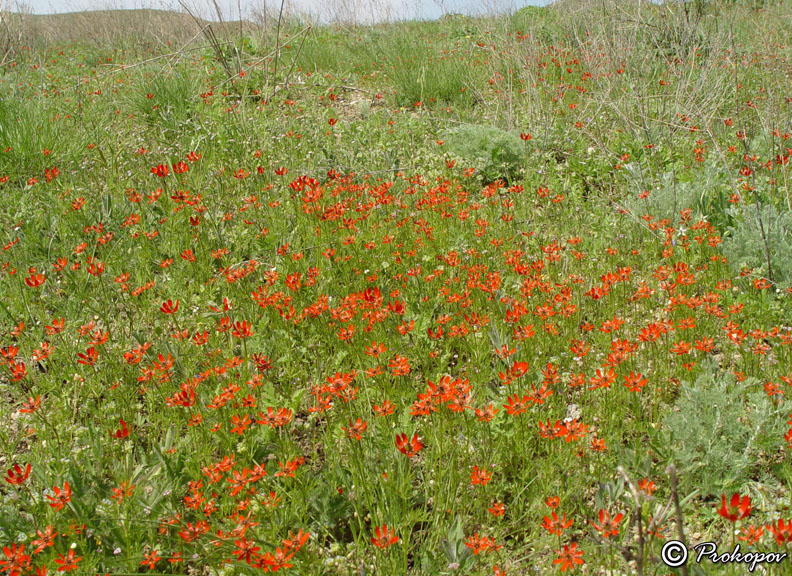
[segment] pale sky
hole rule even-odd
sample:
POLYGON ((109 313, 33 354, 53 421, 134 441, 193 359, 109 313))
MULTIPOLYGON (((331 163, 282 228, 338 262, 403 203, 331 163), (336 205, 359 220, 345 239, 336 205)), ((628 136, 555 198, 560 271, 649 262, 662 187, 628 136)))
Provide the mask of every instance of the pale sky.
MULTIPOLYGON (((546 5, 550 0, 285 0, 287 4, 299 11, 308 13, 321 19, 340 13, 354 13, 362 20, 370 20, 411 18, 430 19, 452 12, 475 14, 513 10, 528 5, 546 5)), ((87 10, 149 8, 180 9, 178 0, 0 0, 0 7, 14 10, 15 5, 24 5, 33 14, 46 14, 87 10)), ((271 10, 277 10, 281 0, 217 0, 226 20, 238 20, 240 9, 244 18, 253 10, 266 6, 271 10)), ((211 0, 184 0, 187 5, 207 19, 213 19, 214 9, 211 0)))

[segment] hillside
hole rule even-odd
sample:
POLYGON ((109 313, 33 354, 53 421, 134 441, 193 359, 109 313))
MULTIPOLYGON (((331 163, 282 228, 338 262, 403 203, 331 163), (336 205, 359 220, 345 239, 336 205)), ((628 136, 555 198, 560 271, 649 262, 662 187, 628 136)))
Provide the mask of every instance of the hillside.
MULTIPOLYGON (((133 10, 99 10, 46 15, 24 14, 12 14, 8 16, 16 23, 21 23, 21 29, 25 41, 34 45, 40 44, 61 45, 72 43, 91 43, 98 46, 105 46, 132 39, 157 43, 164 45, 186 41, 199 31, 199 25, 189 14, 167 10, 135 9, 133 10)), ((251 29, 254 25, 249 22, 230 21, 223 23, 205 21, 203 25, 210 24, 217 34, 234 33, 251 29)))

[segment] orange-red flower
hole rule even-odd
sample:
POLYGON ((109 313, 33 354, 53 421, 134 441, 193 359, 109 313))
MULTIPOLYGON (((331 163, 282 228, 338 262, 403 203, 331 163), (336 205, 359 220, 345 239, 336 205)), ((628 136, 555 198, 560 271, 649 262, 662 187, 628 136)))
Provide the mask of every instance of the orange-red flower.
POLYGON ((733 523, 740 519, 748 518, 752 510, 751 500, 749 496, 741 496, 737 493, 734 493, 729 501, 728 506, 726 494, 722 494, 721 508, 717 509, 718 514, 733 523))
POLYGON ((490 480, 492 476, 492 472, 488 471, 486 468, 480 468, 474 465, 471 474, 471 485, 480 485, 485 486, 490 480))
POLYGON ((618 535, 618 526, 624 516, 624 513, 619 513, 612 518, 607 510, 601 509, 599 512, 599 524, 592 521, 590 521, 591 525, 599 532, 601 533, 604 538, 614 537, 618 535))
POLYGON ((420 441, 417 433, 410 439, 408 439, 407 435, 403 433, 396 435, 395 444, 398 450, 410 458, 418 454, 424 446, 420 441))
POLYGON ((164 314, 170 315, 178 311, 179 305, 179 300, 173 301, 169 299, 162 303, 160 307, 160 311, 164 314))
POLYGON ((379 548, 386 548, 398 542, 399 538, 395 534, 386 524, 375 527, 374 534, 371 539, 372 544, 379 548))
POLYGON ((70 502, 72 493, 68 482, 65 482, 63 488, 56 486, 52 487, 53 495, 45 495, 50 501, 49 505, 56 510, 60 510, 64 507, 66 503, 70 502))
POLYGON ((563 545, 563 550, 555 550, 559 557, 554 560, 553 564, 560 566, 562 573, 568 569, 573 569, 578 565, 584 564, 584 560, 582 558, 583 554, 583 550, 577 550, 578 543, 573 543, 572 545, 563 545))
POLYGON ((553 511, 551 515, 553 517, 544 516, 542 526, 550 535, 561 535, 565 529, 571 526, 573 522, 570 518, 569 520, 564 513, 559 519, 557 512, 553 511))
POLYGON ((75 557, 75 550, 69 550, 68 554, 65 557, 63 554, 59 554, 59 557, 55 559, 55 563, 59 565, 58 572, 70 572, 75 570, 78 568, 78 564, 82 557, 75 557))
POLYGON ((24 469, 18 464, 14 464, 6 473, 5 479, 9 484, 16 485, 22 485, 27 479, 31 472, 31 466, 28 462, 24 469))

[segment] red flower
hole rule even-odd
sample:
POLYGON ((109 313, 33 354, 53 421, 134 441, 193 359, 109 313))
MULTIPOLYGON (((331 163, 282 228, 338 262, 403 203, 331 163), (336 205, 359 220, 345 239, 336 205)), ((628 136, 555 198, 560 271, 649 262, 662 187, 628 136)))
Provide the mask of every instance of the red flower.
POLYGON ((151 168, 151 173, 161 178, 167 177, 170 171, 167 165, 159 164, 156 166, 151 168))
POLYGON ((35 547, 33 551, 34 554, 39 554, 48 547, 54 546, 54 539, 58 534, 58 532, 54 530, 52 526, 48 525, 45 529, 45 531, 37 530, 38 539, 32 540, 31 544, 35 547))
POLYGON ((371 541, 377 548, 386 548, 398 542, 399 538, 394 533, 386 524, 384 524, 375 528, 374 535, 371 539, 371 541))
POLYGON ((45 274, 37 273, 34 271, 25 279, 25 283, 32 288, 38 287, 44 284, 46 280, 45 274))
POLYGON ((465 541, 465 546, 471 549, 474 555, 477 555, 482 552, 492 551, 496 551, 503 546, 495 545, 495 539, 485 536, 481 536, 477 533, 476 533, 465 541))
POLYGON ((574 569, 576 565, 581 565, 585 563, 582 558, 583 552, 582 550, 577 550, 578 543, 574 543, 570 546, 566 545, 563 546, 563 551, 559 550, 555 551, 560 556, 552 562, 555 564, 560 564, 562 573, 568 569, 574 569))
POLYGON ((236 322, 232 331, 232 336, 242 339, 247 338, 253 335, 252 324, 248 321, 243 321, 241 322, 236 322))
POLYGON ((771 523, 766 526, 775 539, 778 546, 782 546, 786 543, 792 541, 792 520, 785 521, 782 519, 778 519, 776 523, 771 523))
POLYGON ((560 519, 558 516, 556 511, 552 512, 552 518, 544 515, 542 526, 550 535, 561 535, 565 529, 571 526, 573 522, 571 519, 567 519, 564 513, 560 519))
POLYGON ((85 365, 92 366, 95 364, 98 358, 98 354, 97 350, 93 347, 89 347, 85 353, 77 353, 78 363, 85 365))
POLYGON ((56 510, 61 510, 65 504, 71 501, 71 489, 68 482, 65 482, 62 490, 59 486, 52 487, 53 495, 45 495, 50 501, 49 505, 56 510))
POLYGON ((417 433, 413 435, 412 439, 408 440, 407 434, 401 433, 403 434, 397 434, 395 444, 398 450, 409 457, 416 456, 424 446, 420 441, 417 433))
POLYGON ((149 570, 153 570, 156 564, 161 558, 157 549, 152 551, 144 554, 144 559, 140 563, 141 567, 142 566, 148 565, 149 570))
POLYGON ((387 416, 393 414, 395 407, 393 403, 386 399, 379 405, 374 405, 374 412, 379 416, 387 416))
POLYGON ((6 572, 10 576, 20 576, 23 572, 27 572, 30 567, 30 556, 24 553, 24 545, 19 546, 15 543, 8 547, 4 547, 3 552, 6 559, 0 559, 0 571, 6 572))
POLYGON ((751 502, 749 496, 745 496, 741 497, 737 492, 732 495, 728 507, 726 495, 722 493, 722 502, 721 507, 717 510, 718 514, 733 523, 740 519, 748 518, 752 510, 751 502))
POLYGON ((59 554, 59 558, 55 559, 55 563, 59 565, 58 572, 70 572, 78 568, 78 563, 83 557, 75 557, 75 553, 74 550, 70 550, 66 556, 59 554))
POLYGON ((171 299, 166 300, 168 301, 162 303, 160 310, 162 313, 170 315, 174 313, 178 310, 179 306, 179 302, 177 299, 174 303, 171 299))
POLYGON ((491 403, 487 407, 483 408, 476 408, 475 413, 477 417, 480 422, 488 422, 492 420, 499 411, 499 409, 495 408, 491 403))
POLYGON ((7 472, 5 478, 8 483, 14 485, 22 485, 27 479, 31 472, 31 465, 28 463, 24 469, 21 468, 19 464, 14 464, 7 472))
POLYGON ((612 536, 617 536, 619 531, 618 526, 624 516, 623 512, 618 514, 612 518, 607 510, 601 509, 599 512, 599 524, 592 521, 591 524, 596 530, 602 533, 603 538, 608 538, 612 536))
POLYGON ((513 416, 517 416, 526 412, 530 401, 529 397, 525 395, 521 398, 517 393, 507 398, 507 404, 503 405, 507 413, 513 416))
POLYGON ((479 468, 478 466, 474 466, 471 473, 471 485, 480 485, 485 486, 490 480, 492 476, 492 472, 489 471, 485 468, 479 468))
POLYGON ((259 556, 258 552, 261 547, 256 546, 254 540, 248 540, 244 538, 235 541, 236 548, 232 553, 237 556, 237 560, 240 561, 244 559, 247 564, 254 564, 259 556))
POLYGON ((286 551, 293 550, 298 552, 307 541, 311 533, 304 533, 301 528, 295 536, 291 531, 288 539, 282 541, 286 551))
POLYGON ((41 400, 40 396, 35 397, 37 398, 30 397, 27 402, 23 403, 19 413, 24 413, 29 414, 33 413, 40 408, 41 404, 41 400))
POLYGON ((545 499, 545 503, 548 507, 552 509, 556 509, 560 504, 560 498, 557 496, 550 496, 545 499))
POLYGON ((350 419, 349 427, 342 427, 346 434, 348 439, 361 440, 362 435, 367 431, 368 427, 368 423, 360 418, 356 418, 358 419, 353 423, 350 419))
POLYGON ((492 506, 488 508, 488 512, 494 516, 499 517, 505 515, 505 507, 502 503, 495 501, 492 506))
POLYGON ((118 429, 114 432, 111 432, 111 436, 118 439, 122 439, 129 436, 129 432, 127 424, 123 418, 120 418, 120 429, 118 429))
POLYGON ((630 372, 630 374, 624 376, 624 386, 628 388, 632 392, 639 392, 647 385, 647 381, 641 373, 630 372))

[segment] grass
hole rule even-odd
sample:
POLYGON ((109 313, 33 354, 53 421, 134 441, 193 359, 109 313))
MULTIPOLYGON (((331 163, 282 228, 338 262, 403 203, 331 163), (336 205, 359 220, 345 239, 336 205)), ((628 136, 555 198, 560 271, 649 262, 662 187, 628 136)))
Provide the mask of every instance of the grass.
MULTIPOLYGON (((569 3, 490 18, 455 17, 370 27, 285 25, 278 39, 272 30, 249 31, 226 46, 232 77, 208 45, 144 41, 125 36, 18 45, 0 74, 0 449, 0 574, 254 574, 269 571, 303 574, 684 573, 663 564, 660 551, 666 541, 717 542, 722 551, 789 552, 792 349, 792 269, 781 248, 790 244, 789 17, 787 5, 608 3, 569 3)), ((690 573, 744 573, 743 566, 690 563, 690 573)), ((763 563, 769 574, 787 574, 786 564, 763 563)))

